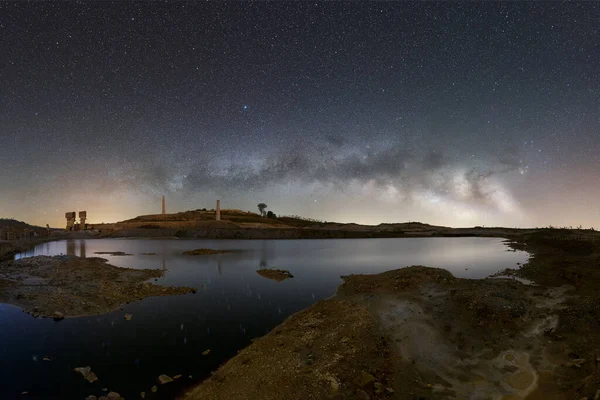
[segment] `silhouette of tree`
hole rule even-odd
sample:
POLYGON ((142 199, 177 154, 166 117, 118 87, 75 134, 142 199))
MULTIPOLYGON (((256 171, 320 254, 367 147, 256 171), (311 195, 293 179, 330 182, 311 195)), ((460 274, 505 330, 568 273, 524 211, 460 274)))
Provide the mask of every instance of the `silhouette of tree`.
POLYGON ((263 203, 259 203, 257 206, 261 215, 264 217, 265 215, 265 209, 268 207, 267 204, 263 203))

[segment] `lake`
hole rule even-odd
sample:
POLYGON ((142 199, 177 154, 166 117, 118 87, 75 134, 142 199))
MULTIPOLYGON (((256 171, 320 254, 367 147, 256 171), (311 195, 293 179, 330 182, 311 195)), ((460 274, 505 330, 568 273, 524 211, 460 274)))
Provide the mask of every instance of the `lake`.
POLYGON ((74 240, 45 243, 15 257, 67 254, 88 257, 98 256, 96 252, 126 252, 128 256, 100 256, 121 267, 162 269, 167 272, 157 283, 163 285, 182 285, 199 288, 196 294, 151 298, 125 305, 122 310, 99 316, 72 318, 56 322, 50 319, 34 318, 14 306, 0 303, 0 398, 14 398, 28 391, 26 398, 82 398, 91 395, 101 396, 104 388, 118 392, 127 399, 139 398, 143 390, 149 398, 169 399, 208 376, 221 364, 249 344, 252 338, 264 335, 290 315, 334 294, 341 281, 340 276, 360 273, 371 274, 412 265, 423 265, 448 269, 455 277, 481 279, 506 268, 516 268, 518 263, 525 263, 529 256, 526 252, 512 251, 499 238, 404 238, 398 239, 292 240, 242 241, 236 240, 182 240, 114 239, 74 240), (256 273, 261 268, 277 268, 291 271, 295 278, 280 282, 265 279, 256 273), (240 250, 233 253, 203 256, 184 256, 181 252, 198 248, 240 250), (160 374, 183 375, 177 382, 159 386, 158 393, 148 393, 160 374), (91 384, 71 370, 81 366, 90 366, 100 380, 91 384), (133 315, 129 322, 124 319, 125 312, 133 315))

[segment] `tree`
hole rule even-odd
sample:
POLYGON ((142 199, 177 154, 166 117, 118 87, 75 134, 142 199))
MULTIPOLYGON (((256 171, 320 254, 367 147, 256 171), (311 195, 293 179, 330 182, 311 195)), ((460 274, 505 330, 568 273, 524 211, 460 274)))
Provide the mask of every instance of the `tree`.
POLYGON ((271 219, 275 219, 277 218, 276 214, 271 211, 268 211, 266 217, 267 215, 267 218, 271 219))
POLYGON ((265 209, 268 207, 267 204, 263 203, 259 203, 257 206, 261 215, 264 217, 265 215, 265 209))

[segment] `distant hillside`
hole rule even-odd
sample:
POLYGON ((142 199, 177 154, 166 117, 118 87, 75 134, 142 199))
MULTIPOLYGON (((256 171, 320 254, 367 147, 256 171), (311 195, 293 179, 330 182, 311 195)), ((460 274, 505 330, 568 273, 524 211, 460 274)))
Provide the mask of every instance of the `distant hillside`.
MULTIPOLYGON (((232 209, 221 209, 221 221, 229 221, 238 224, 268 224, 272 226, 293 227, 303 227, 324 225, 324 222, 312 219, 295 216, 280 216, 276 218, 265 218, 256 213, 232 209)), ((119 222, 119 224, 130 223, 151 222, 179 222, 202 221, 214 221, 215 217, 215 210, 198 209, 170 214, 159 214, 138 216, 132 219, 119 222)))
POLYGON ((19 221, 14 219, 0 218, 0 229, 7 228, 19 232, 26 230, 32 230, 42 232, 46 231, 46 228, 32 225, 26 223, 22 221, 19 221))

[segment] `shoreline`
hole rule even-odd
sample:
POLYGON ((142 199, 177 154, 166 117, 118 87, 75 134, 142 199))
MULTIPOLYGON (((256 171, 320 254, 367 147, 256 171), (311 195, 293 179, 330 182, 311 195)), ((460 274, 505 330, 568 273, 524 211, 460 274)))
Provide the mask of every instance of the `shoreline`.
MULTIPOLYGON (((385 238, 479 237, 502 239, 509 249, 527 251, 531 258, 519 270, 499 271, 509 279, 497 278, 477 281, 455 278, 445 271, 422 267, 410 267, 374 275, 354 275, 346 277, 334 295, 292 315, 266 335, 259 338, 221 366, 213 375, 188 391, 184 399, 251 399, 310 398, 412 399, 419 396, 430 399, 467 396, 470 392, 469 379, 458 378, 460 370, 444 369, 439 374, 413 352, 419 348, 437 349, 425 359, 443 355, 446 366, 466 362, 478 366, 490 374, 487 379, 502 383, 494 387, 485 386, 492 399, 541 399, 553 396, 558 399, 585 398, 593 399, 600 386, 598 367, 600 360, 600 274, 600 241, 565 238, 565 232, 557 230, 533 230, 526 234, 512 235, 475 235, 455 232, 450 234, 389 236, 385 238), (515 281, 514 277, 535 281, 535 286, 524 285, 515 281), (296 379, 303 383, 302 387, 285 384, 296 379), (391 322, 401 317, 406 326, 391 322), (499 368, 506 373, 499 375, 490 372, 499 368), (441 314, 432 314, 437 308, 445 309, 441 314), (429 338, 430 342, 424 344, 419 336, 429 338), (431 298, 445 300, 437 305, 431 298), (499 344, 489 345, 489 337, 499 344), (512 310, 507 315, 502 306, 512 310), (397 361, 410 359, 412 364, 397 361), (401 285, 389 285, 400 280, 401 285), (307 329, 312 336, 306 339, 307 329), (476 350, 464 349, 470 345, 476 350)), ((59 236, 19 244, 26 250, 38 244, 59 240, 112 238, 79 234, 59 236)), ((158 236, 138 237, 120 239, 166 239, 158 236)), ((194 237, 169 237, 173 239, 217 239, 194 237)), ((380 238, 373 236, 344 238, 380 238)))
POLYGON ((459 279, 444 270, 415 266, 372 275, 352 275, 344 278, 335 295, 289 317, 265 336, 259 338, 226 362, 210 377, 187 392, 182 399, 291 399, 352 398, 363 399, 466 398, 480 392, 481 398, 514 399, 593 399, 600 394, 600 289, 600 246, 597 242, 571 241, 545 237, 546 231, 519 238, 503 237, 510 248, 530 252, 530 260, 518 270, 502 271, 512 276, 535 281, 535 286, 521 284, 513 279, 459 279))

